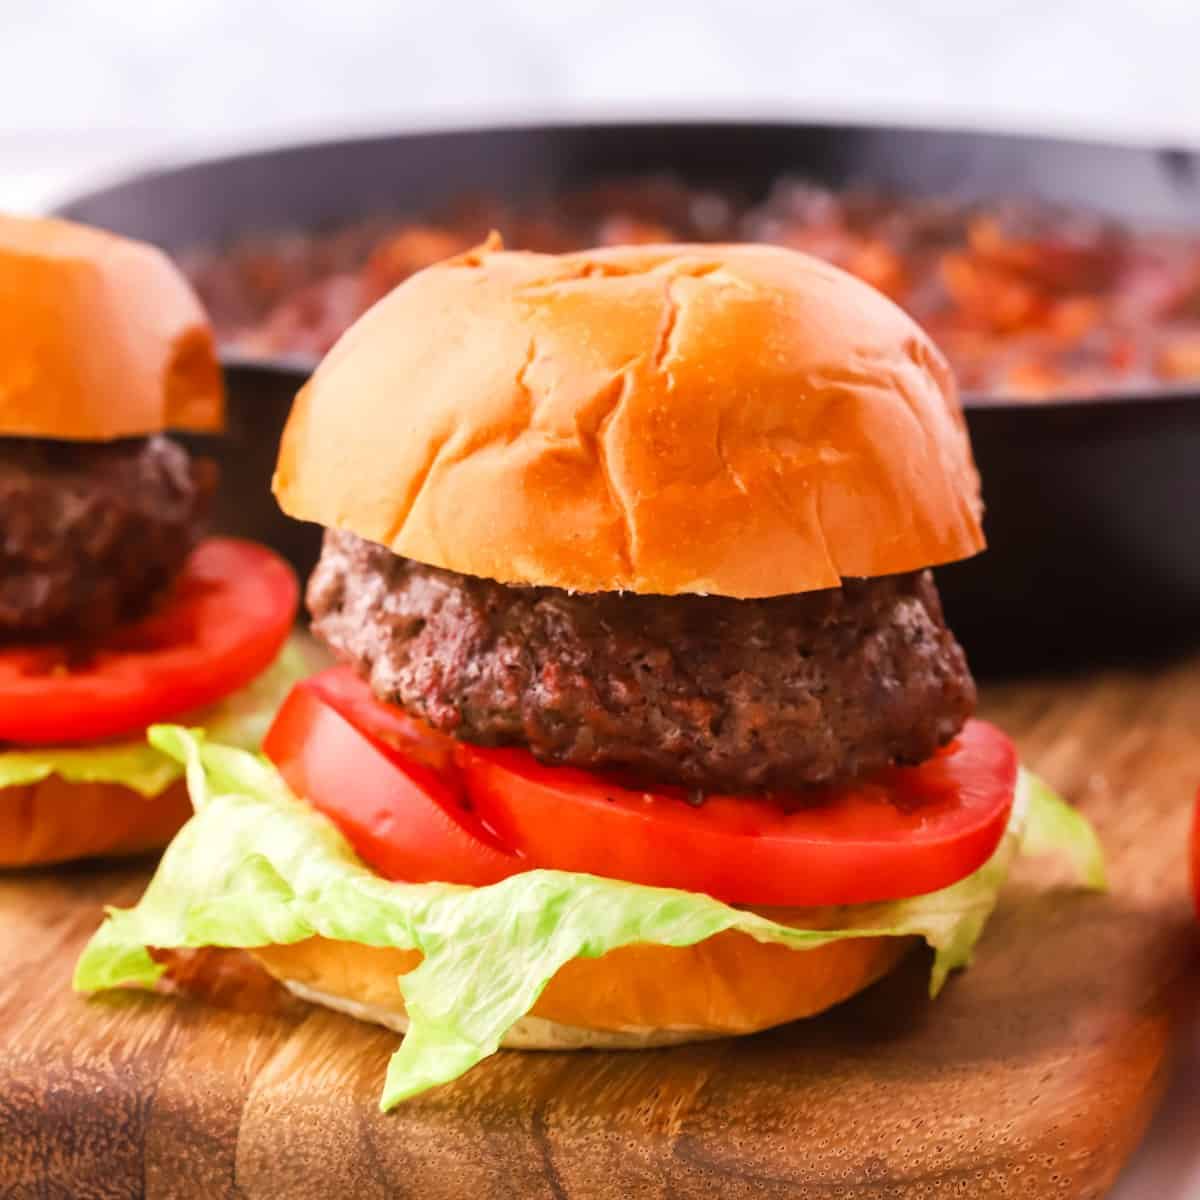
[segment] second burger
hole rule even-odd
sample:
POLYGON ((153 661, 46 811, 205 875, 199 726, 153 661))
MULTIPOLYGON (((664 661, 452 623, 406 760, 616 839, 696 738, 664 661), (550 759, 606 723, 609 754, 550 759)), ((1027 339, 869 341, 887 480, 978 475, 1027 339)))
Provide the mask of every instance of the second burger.
POLYGON ((303 667, 285 648, 295 617, 299 591, 289 566, 262 545, 205 536, 209 504, 218 480, 214 464, 192 456, 165 431, 219 432, 223 423, 223 389, 211 331, 195 295, 166 257, 151 247, 63 221, 0 217, 0 868, 158 849, 167 842, 190 812, 178 764, 145 743, 145 729, 155 722, 186 717, 220 728, 222 738, 256 749, 279 701, 303 667))
POLYGON ((340 341, 297 400, 281 450, 275 490, 286 512, 328 526, 323 556, 308 590, 315 630, 344 663, 295 688, 264 742, 269 764, 177 727, 151 731, 155 744, 187 763, 196 815, 172 845, 138 907, 111 915, 78 965, 81 989, 154 981, 160 971, 146 947, 243 946, 299 995, 408 1032, 387 1074, 385 1106, 456 1077, 499 1047, 638 1047, 750 1032, 819 1012, 873 983, 922 939, 934 948, 933 988, 969 960, 1022 838, 1071 853, 1088 882, 1102 881, 1099 849, 1086 823, 1022 769, 1007 735, 972 716, 976 692, 961 650, 945 624, 929 568, 982 549, 978 481, 953 383, 940 353, 898 308, 849 275, 799 254, 767 247, 657 246, 552 256, 484 249, 419 273, 382 301, 340 341))

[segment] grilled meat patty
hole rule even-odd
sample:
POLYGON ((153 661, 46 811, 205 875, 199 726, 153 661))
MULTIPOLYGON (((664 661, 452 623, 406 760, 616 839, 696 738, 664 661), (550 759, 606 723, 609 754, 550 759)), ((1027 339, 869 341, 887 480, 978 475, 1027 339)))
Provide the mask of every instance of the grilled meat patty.
POLYGON ((42 639, 83 640, 100 637, 120 622, 142 615, 172 580, 202 534, 217 476, 213 464, 192 459, 180 445, 163 436, 102 443, 70 442, 46 439, 0 438, 0 640, 42 639))
POLYGON ((938 593, 928 571, 845 583, 840 589, 754 600, 689 595, 577 594, 551 588, 509 586, 412 562, 349 533, 329 531, 308 594, 314 629, 340 657, 354 665, 381 699, 401 706, 439 730, 481 745, 520 745, 544 762, 618 771, 634 779, 727 793, 781 790, 844 781, 891 764, 918 764, 955 736, 975 707, 975 688, 961 649, 943 622, 938 593))

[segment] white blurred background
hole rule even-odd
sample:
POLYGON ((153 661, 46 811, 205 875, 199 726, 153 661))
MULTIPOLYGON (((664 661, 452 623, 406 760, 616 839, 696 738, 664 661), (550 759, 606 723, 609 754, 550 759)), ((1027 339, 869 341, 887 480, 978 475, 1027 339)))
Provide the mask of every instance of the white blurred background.
POLYGON ((33 208, 134 164, 322 133, 505 118, 530 119, 597 113, 837 114, 1200 143, 1200 1, 1192 0, 782 0, 338 0, 0 0, 0 206, 33 208))

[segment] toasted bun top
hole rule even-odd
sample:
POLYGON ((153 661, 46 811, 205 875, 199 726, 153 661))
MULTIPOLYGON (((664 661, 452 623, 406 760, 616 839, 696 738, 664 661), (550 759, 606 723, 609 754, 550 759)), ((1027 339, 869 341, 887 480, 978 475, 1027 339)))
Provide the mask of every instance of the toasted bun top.
POLYGON ((424 563, 507 582, 581 590, 758 597, 838 586, 843 576, 876 577, 962 558, 983 549, 978 481, 952 377, 941 354, 916 324, 886 298, 842 271, 796 252, 765 246, 668 245, 618 248, 559 256, 503 252, 492 244, 416 274, 376 305, 338 343, 297 398, 281 449, 274 490, 286 513, 347 530, 424 563))
POLYGON ((65 221, 0 216, 0 436, 35 436, 71 440, 102 440, 151 434, 171 427, 205 432, 222 428, 223 390, 212 332, 198 299, 167 257, 153 247, 65 221))

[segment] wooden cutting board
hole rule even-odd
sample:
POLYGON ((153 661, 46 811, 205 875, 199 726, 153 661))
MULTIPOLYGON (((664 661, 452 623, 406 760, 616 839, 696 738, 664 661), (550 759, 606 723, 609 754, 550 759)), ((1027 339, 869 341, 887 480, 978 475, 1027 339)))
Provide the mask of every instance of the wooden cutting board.
POLYGON ((233 957, 207 962, 201 977, 212 1004, 127 993, 84 1002, 66 988, 72 964, 105 903, 129 904, 144 882, 146 869, 89 867, 0 878, 0 1195, 7 1197, 342 1197, 492 1198, 756 1197, 1089 1197, 1103 1194, 1143 1131, 1163 1084, 1176 1000, 1197 971, 1197 943, 1186 898, 1185 845, 1190 801, 1200 780, 1200 660, 1161 669, 991 688, 985 711, 1016 734, 1026 759, 1097 822, 1110 855, 1114 891, 1106 898, 1042 891, 1055 872, 1027 865, 1016 875, 969 971, 932 1004, 925 999, 926 963, 916 955, 900 973, 827 1017, 742 1041, 632 1054, 499 1054, 456 1084, 381 1116, 376 1105, 394 1035, 293 1001, 233 957))

